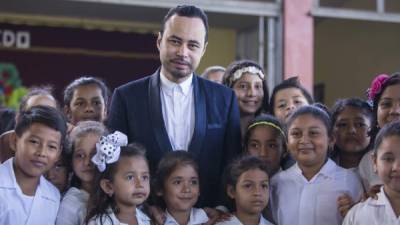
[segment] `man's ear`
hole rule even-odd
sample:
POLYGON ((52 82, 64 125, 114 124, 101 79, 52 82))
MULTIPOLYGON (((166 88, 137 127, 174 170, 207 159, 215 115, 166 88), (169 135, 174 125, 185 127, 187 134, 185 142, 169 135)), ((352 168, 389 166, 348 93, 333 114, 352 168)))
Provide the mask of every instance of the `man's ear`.
POLYGON ((11 150, 15 153, 17 149, 17 140, 18 138, 16 132, 13 130, 11 131, 7 134, 9 142, 9 146, 11 150))
POLYGON ((158 34, 158 36, 156 42, 157 47, 160 52, 160 48, 162 37, 162 35, 160 31, 158 34))
POLYGON ((71 121, 71 110, 70 109, 66 104, 63 109, 64 113, 69 121, 71 121))
POLYGON ((233 186, 231 185, 227 185, 227 190, 226 188, 227 194, 230 198, 235 199, 235 190, 233 186))
POLYGON ((373 166, 373 170, 377 175, 377 157, 376 153, 366 153, 371 155, 369 156, 372 158, 373 166))
POLYGON ((106 179, 101 179, 100 184, 101 189, 111 198, 114 193, 114 189, 112 184, 110 180, 106 179))
POLYGON ((202 54, 202 58, 204 54, 205 54, 207 46, 208 46, 208 42, 205 42, 202 54))

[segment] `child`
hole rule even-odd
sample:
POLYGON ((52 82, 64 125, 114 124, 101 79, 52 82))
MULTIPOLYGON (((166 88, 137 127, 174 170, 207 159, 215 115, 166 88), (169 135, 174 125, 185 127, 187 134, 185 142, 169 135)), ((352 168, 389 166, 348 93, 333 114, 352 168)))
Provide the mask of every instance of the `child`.
POLYGON ((70 147, 70 155, 73 173, 71 183, 71 188, 69 188, 62 200, 58 214, 56 224, 59 225, 79 225, 83 223, 86 216, 86 211, 88 199, 93 187, 95 167, 91 162, 92 157, 96 152, 96 143, 101 139, 99 138, 107 133, 106 129, 103 124, 93 121, 85 121, 79 123, 71 132, 69 138, 71 146, 70 147))
POLYGON ((81 77, 71 82, 65 89, 64 92, 64 111, 68 118, 70 123, 74 125, 81 121, 91 120, 93 121, 104 122, 106 115, 107 105, 109 97, 109 91, 107 87, 103 81, 97 78, 91 77, 81 77))
POLYGON ((58 190, 42 176, 45 173, 52 167, 58 158, 62 151, 67 131, 67 126, 63 116, 59 111, 51 107, 45 106, 36 106, 26 111, 22 111, 17 119, 13 141, 13 147, 16 151, 15 156, 9 159, 0 165, 0 224, 54 224, 56 219, 57 212, 60 202, 60 194, 58 190))
POLYGON ((273 89, 269 104, 269 108, 272 115, 273 115, 284 124, 285 124, 288 118, 293 111, 297 108, 304 105, 311 105, 314 101, 312 95, 301 85, 297 77, 292 77, 283 81, 279 84, 273 89))
POLYGON ((91 159, 95 163, 98 170, 96 174, 94 191, 90 198, 86 222, 90 225, 96 225, 100 224, 105 225, 131 224, 146 225, 150 225, 150 219, 138 208, 148 197, 150 190, 150 186, 149 182, 150 178, 148 163, 145 156, 145 150, 141 145, 133 144, 123 147, 118 147, 127 143, 127 137, 119 132, 115 132, 112 137, 108 136, 103 138, 98 145, 97 154, 91 159))
POLYGON ((400 208, 400 184, 399 180, 400 164, 400 122, 394 122, 386 125, 379 131, 375 140, 373 158, 374 164, 374 168, 380 178, 383 182, 383 186, 377 196, 377 198, 371 198, 354 206, 345 217, 343 225, 361 225, 365 224, 372 225, 392 225, 399 224, 400 208))
POLYGON ((260 115, 250 122, 247 128, 247 131, 244 138, 244 145, 245 151, 251 155, 260 157, 266 164, 268 168, 269 173, 269 177, 271 177, 281 169, 281 162, 286 154, 286 140, 284 132, 280 123, 277 119, 270 115, 260 115))
POLYGON ((362 192, 362 187, 357 175, 353 172, 340 167, 327 157, 329 145, 332 143, 332 136, 330 119, 327 113, 323 110, 314 106, 302 106, 295 111, 289 118, 287 124, 287 129, 288 149, 297 163, 287 170, 281 172, 274 176, 271 181, 271 209, 274 220, 277 224, 284 225, 302 224, 313 225, 337 225, 341 224, 342 220, 337 203, 338 197, 344 194, 348 195, 354 200, 360 199, 362 192))
MULTIPOLYGON (((52 94, 52 87, 48 86, 41 87, 32 87, 29 91, 21 100, 18 111, 14 120, 15 121, 17 117, 20 113, 29 109, 34 106, 42 105, 45 106, 49 106, 54 108, 58 108, 57 102, 52 94)), ((8 128, 9 131, 1 134, 0 139, 0 163, 1 163, 14 156, 14 152, 10 144, 11 138, 15 124, 14 122, 9 125, 13 127, 8 128)))
POLYGON ((189 153, 185 151, 174 151, 165 155, 161 160, 158 166, 154 183, 156 195, 160 198, 158 202, 161 208, 166 211, 166 220, 164 224, 177 225, 198 225, 206 223, 209 220, 204 209, 193 208, 200 194, 200 188, 197 164, 189 153))
POLYGON ((224 84, 234 90, 238 103, 240 111, 240 115, 242 136, 243 137, 246 131, 248 124, 254 117, 258 115, 262 112, 268 112, 268 88, 265 80, 266 76, 262 68, 256 63, 252 61, 248 60, 242 60, 240 61, 235 61, 229 65, 225 72, 224 79, 224 84))
POLYGON ((69 184, 68 181, 70 170, 70 160, 68 160, 68 157, 64 150, 60 155, 59 158, 51 169, 47 172, 45 176, 53 185, 57 187, 61 194, 63 195, 67 189, 69 184))
POLYGON ((341 99, 336 102, 332 110, 332 118, 333 134, 335 138, 335 145, 331 157, 339 166, 348 169, 353 169, 356 173, 360 161, 364 154, 369 150, 370 142, 370 138, 369 133, 373 116, 371 108, 367 102, 357 98, 349 98, 347 99, 341 99))
MULTIPOLYGON (((396 73, 390 76, 385 74, 381 74, 374 78, 371 84, 371 88, 367 90, 369 100, 372 104, 373 118, 370 135, 373 140, 381 127, 392 121, 400 119, 400 107, 398 103, 400 96, 400 73, 396 73)), ((359 165, 359 172, 362 179, 365 190, 377 189, 378 185, 382 185, 382 182, 373 170, 373 165, 371 153, 370 151, 369 153, 365 154, 359 165)))
POLYGON ((227 221, 217 223, 217 225, 271 225, 273 224, 262 217, 262 212, 268 203, 269 193, 269 186, 268 169, 263 161, 257 157, 251 156, 243 156, 230 164, 226 169, 224 178, 226 179, 224 187, 228 196, 234 203, 234 212, 232 217, 227 221))

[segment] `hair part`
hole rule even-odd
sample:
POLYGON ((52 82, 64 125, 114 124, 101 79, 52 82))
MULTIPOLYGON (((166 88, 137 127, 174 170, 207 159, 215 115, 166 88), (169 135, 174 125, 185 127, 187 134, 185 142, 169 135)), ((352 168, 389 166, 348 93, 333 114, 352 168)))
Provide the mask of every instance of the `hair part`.
POLYGON ((196 18, 197 18, 201 19, 205 28, 205 39, 204 43, 208 43, 208 33, 209 27, 208 22, 208 18, 204 11, 201 9, 193 5, 178 5, 177 7, 171 8, 165 16, 162 22, 162 26, 160 32, 161 36, 162 36, 165 30, 165 26, 168 21, 171 17, 175 15, 183 17, 196 18))
POLYGON ((83 76, 72 81, 64 90, 64 105, 68 107, 69 109, 75 90, 82 86, 95 85, 101 90, 101 94, 104 100, 105 107, 107 108, 109 98, 109 94, 110 92, 108 88, 103 80, 99 78, 87 76, 83 76))
POLYGON ((298 77, 291 77, 287 79, 286 79, 276 86, 274 88, 272 92, 271 97, 269 103, 270 114, 275 115, 274 113, 275 101, 276 94, 280 91, 285 89, 294 88, 299 89, 309 104, 313 104, 314 102, 314 100, 312 96, 308 90, 303 86, 302 85, 299 80, 298 77))
POLYGON ((108 180, 112 183, 118 170, 118 166, 122 157, 136 157, 144 159, 148 165, 148 162, 146 156, 146 148, 140 143, 135 142, 125 146, 121 147, 120 155, 118 161, 110 164, 106 164, 106 169, 102 172, 100 172, 97 169, 95 173, 94 184, 94 188, 89 198, 88 205, 88 212, 85 220, 87 224, 92 219, 100 218, 101 224, 105 223, 108 218, 111 222, 111 219, 108 212, 108 208, 111 208, 116 215, 119 211, 119 210, 113 197, 108 196, 101 187, 100 182, 104 179, 108 180))

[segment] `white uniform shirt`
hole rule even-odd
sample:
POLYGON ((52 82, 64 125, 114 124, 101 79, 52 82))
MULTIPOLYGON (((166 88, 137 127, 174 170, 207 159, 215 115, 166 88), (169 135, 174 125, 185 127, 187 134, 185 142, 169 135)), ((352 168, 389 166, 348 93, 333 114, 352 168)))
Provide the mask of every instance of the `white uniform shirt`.
POLYGON ((89 194, 85 191, 74 187, 70 187, 62 199, 58 213, 56 221, 56 225, 80 225, 84 223, 86 217, 87 209, 87 203, 89 198, 89 194))
POLYGON ((347 214, 344 220, 343 225, 400 225, 400 218, 396 216, 392 207, 389 200, 384 192, 383 187, 381 187, 381 191, 377 195, 378 199, 377 200, 370 198, 363 202, 356 204, 347 214))
MULTIPOLYGON (((111 209, 110 208, 108 209, 109 213, 107 217, 107 215, 102 215, 102 219, 103 225, 127 225, 129 224, 121 223, 111 209)), ((138 224, 139 225, 151 225, 150 221, 151 221, 149 217, 143 213, 140 209, 136 208, 136 217, 138 224)), ((88 225, 99 225, 101 224, 100 217, 96 217, 94 220, 93 218, 89 221, 88 225)))
POLYGON ((195 118, 195 111, 193 87, 192 83, 193 75, 192 73, 184 82, 178 84, 170 81, 164 75, 160 73, 161 87, 160 92, 163 118, 170 142, 173 150, 188 150, 194 130, 195 118))
POLYGON ((309 181, 303 175, 297 163, 290 168, 275 175, 271 180, 271 189, 270 200, 272 215, 276 223, 282 225, 337 225, 341 224, 343 219, 338 211, 337 202, 337 198, 341 195, 346 193, 355 201, 359 200, 363 192, 361 183, 357 175, 353 172, 337 166, 332 160, 328 160, 317 174, 309 181))
MULTIPOLYGON (((234 214, 229 220, 217 223, 216 225, 243 225, 243 224, 234 214)), ((272 223, 268 221, 263 217, 261 215, 259 225, 273 225, 272 223)))
POLYGON ((359 164, 358 170, 360 177, 361 177, 364 188, 367 192, 371 187, 378 184, 383 184, 378 175, 374 172, 373 165, 372 156, 371 158, 372 151, 369 151, 364 155, 359 164))
MULTIPOLYGON (((188 224, 186 225, 200 225, 206 223, 209 219, 204 210, 202 209, 196 208, 192 208, 190 215, 188 224)), ((179 224, 171 214, 167 211, 166 212, 166 220, 164 224, 165 225, 179 225, 179 224)))
POLYGON ((57 213, 60 202, 60 194, 57 188, 55 187, 42 176, 40 178, 38 186, 32 200, 25 198, 27 204, 23 203, 23 197, 24 195, 16 180, 13 165, 13 158, 10 158, 2 164, 0 164, 0 225, 54 225, 56 220, 57 213))

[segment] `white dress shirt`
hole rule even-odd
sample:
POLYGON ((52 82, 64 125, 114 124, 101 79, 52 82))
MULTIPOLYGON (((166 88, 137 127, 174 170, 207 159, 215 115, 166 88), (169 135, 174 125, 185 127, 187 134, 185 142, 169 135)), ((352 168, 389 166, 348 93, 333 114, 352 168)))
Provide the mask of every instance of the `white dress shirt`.
POLYGON ((160 90, 163 119, 168 135, 173 150, 188 150, 194 130, 195 116, 195 111, 193 87, 192 81, 193 77, 193 73, 186 80, 181 83, 175 83, 169 80, 161 73, 160 74, 161 87, 160 90))
POLYGON ((57 213, 60 202, 60 194, 57 188, 55 187, 42 176, 41 176, 34 196, 28 196, 24 195, 16 180, 13 165, 14 158, 10 158, 2 164, 0 164, 0 225, 54 225, 56 220, 57 213))
MULTIPOLYGON (((127 225, 129 224, 122 223, 120 222, 110 207, 107 211, 108 211, 108 214, 107 215, 97 216, 96 218, 92 218, 89 222, 88 225, 101 225, 99 224, 108 225, 127 225), (101 222, 102 219, 102 224, 101 222)), ((139 225, 151 225, 151 221, 149 217, 145 214, 138 208, 136 208, 136 217, 138 224, 139 225)))
MULTIPOLYGON (((243 223, 234 215, 230 217, 229 220, 217 223, 216 225, 243 225, 243 223)), ((268 221, 262 216, 261 215, 259 225, 273 225, 272 223, 268 221)))
POLYGON ((373 163, 371 155, 373 151, 369 151, 364 155, 359 164, 358 171, 362 181, 365 191, 369 191, 371 187, 375 185, 379 185, 383 184, 379 177, 378 176, 374 171, 373 167, 373 163))
POLYGON ((344 220, 343 225, 400 225, 400 218, 396 216, 392 207, 389 200, 384 192, 383 187, 381 187, 381 191, 377 195, 378 199, 370 198, 363 202, 356 204, 347 214, 344 220))
MULTIPOLYGON (((204 210, 199 208, 192 208, 190 215, 188 224, 186 225, 200 225, 206 223, 209 219, 204 210)), ((171 214, 167 211, 166 212, 166 220, 164 224, 165 225, 179 225, 179 224, 171 214)))
POLYGON ((276 223, 280 225, 337 225, 341 224, 343 219, 338 211, 337 202, 337 198, 343 194, 348 194, 354 201, 358 201, 362 195, 363 191, 361 183, 357 175, 353 172, 337 166, 332 160, 328 159, 319 172, 309 181, 303 176, 302 172, 297 163, 290 168, 275 175, 271 180, 271 189, 270 200, 272 215, 276 223))
POLYGON ((74 187, 70 187, 62 199, 58 213, 56 221, 56 225, 82 225, 85 221, 87 210, 87 206, 89 195, 86 191, 74 187))

